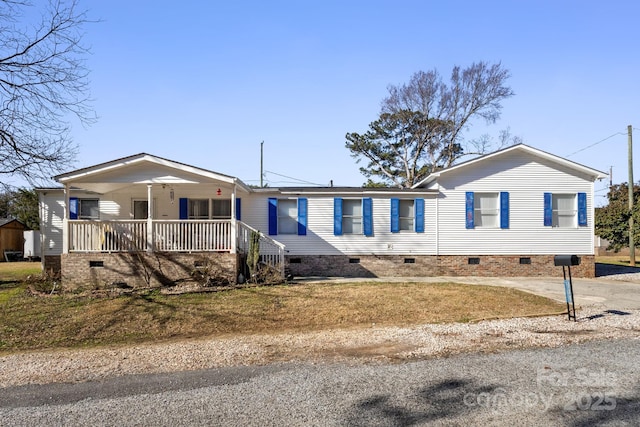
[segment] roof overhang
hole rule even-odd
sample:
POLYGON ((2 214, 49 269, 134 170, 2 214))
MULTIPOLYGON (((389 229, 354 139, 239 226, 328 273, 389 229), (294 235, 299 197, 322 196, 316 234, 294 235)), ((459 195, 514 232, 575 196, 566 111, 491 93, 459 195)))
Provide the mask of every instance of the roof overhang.
POLYGON ((165 185, 192 184, 220 184, 232 186, 236 186, 246 192, 251 192, 250 188, 237 178, 144 153, 119 159, 55 176, 55 180, 68 187, 78 188, 99 193, 105 193, 138 184, 142 185, 157 184, 165 185))
POLYGON ((425 189, 396 188, 390 187, 379 188, 375 187, 367 188, 369 187, 282 187, 278 188, 269 188, 255 189, 254 191, 258 193, 278 194, 292 196, 302 195, 325 196, 352 196, 356 197, 375 196, 400 196, 405 197, 409 195, 418 196, 435 195, 439 194, 437 190, 425 189))

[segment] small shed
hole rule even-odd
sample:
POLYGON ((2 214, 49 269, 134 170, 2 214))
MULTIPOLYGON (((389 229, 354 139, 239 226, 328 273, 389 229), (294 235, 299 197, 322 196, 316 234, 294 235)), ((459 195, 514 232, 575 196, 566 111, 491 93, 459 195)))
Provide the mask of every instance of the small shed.
POLYGON ((23 256, 24 238, 24 232, 27 227, 21 222, 15 219, 6 219, 0 218, 0 261, 8 261, 21 260, 23 256))

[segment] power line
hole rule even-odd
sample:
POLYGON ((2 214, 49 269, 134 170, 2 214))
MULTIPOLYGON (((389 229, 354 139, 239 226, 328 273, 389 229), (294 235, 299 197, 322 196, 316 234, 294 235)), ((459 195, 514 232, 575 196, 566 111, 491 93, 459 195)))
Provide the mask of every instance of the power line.
POLYGON ((265 173, 269 173, 277 176, 293 180, 296 181, 292 183, 303 183, 316 186, 323 186, 322 184, 314 183, 296 178, 284 175, 270 171, 265 171, 265 173))
POLYGON ((622 135, 627 135, 627 133, 618 132, 618 133, 613 134, 601 140, 583 148, 570 154, 564 157, 569 157, 586 150, 595 146, 612 138, 615 136, 622 135))

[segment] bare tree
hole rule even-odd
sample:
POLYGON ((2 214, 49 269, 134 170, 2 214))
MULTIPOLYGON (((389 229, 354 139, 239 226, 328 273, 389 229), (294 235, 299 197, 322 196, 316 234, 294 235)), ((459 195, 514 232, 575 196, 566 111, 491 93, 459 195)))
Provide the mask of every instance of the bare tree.
POLYGON ((74 116, 84 125, 94 123, 95 116, 90 105, 88 82, 88 71, 84 64, 88 50, 81 44, 84 25, 89 22, 85 11, 78 11, 77 0, 39 0, 36 6, 27 0, 0 0, 0 177, 18 176, 33 184, 45 181, 72 163, 77 153, 77 145, 71 140, 69 132, 74 116), (40 15, 35 21, 31 17, 35 14, 40 15))
MULTIPOLYGON (((494 123, 500 116, 503 100, 513 96, 513 91, 505 84, 510 74, 499 63, 491 65, 480 61, 464 69, 457 66, 453 68, 449 85, 443 81, 437 70, 416 72, 407 84, 388 87, 389 95, 383 100, 380 119, 370 124, 370 129, 366 134, 350 133, 346 135, 346 146, 357 160, 368 159, 368 165, 359 169, 368 177, 379 177, 385 182, 398 187, 410 187, 434 171, 451 165, 462 156, 470 154, 480 154, 485 153, 492 138, 485 136, 473 141, 464 141, 464 133, 469 127, 473 119, 482 119, 488 123, 494 123)), ((502 133, 500 141, 510 140, 510 135, 502 133)))

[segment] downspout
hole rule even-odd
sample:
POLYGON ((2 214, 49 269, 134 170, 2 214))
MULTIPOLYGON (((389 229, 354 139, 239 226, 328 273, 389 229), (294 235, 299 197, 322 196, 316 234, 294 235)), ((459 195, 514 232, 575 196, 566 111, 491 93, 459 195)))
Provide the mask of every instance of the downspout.
POLYGON ((40 234, 39 232, 40 237, 39 242, 40 246, 40 250, 41 266, 42 271, 46 273, 45 266, 45 247, 44 243, 45 239, 45 234, 43 230, 45 230, 44 221, 44 199, 43 201, 44 196, 42 192, 38 191, 38 206, 39 216, 40 234))
POLYGON ((234 184, 232 189, 231 198, 231 208, 230 241, 230 253, 235 254, 237 250, 236 246, 237 242, 237 229, 236 206, 236 198, 237 184, 234 178, 234 184))
POLYGON ((435 217, 436 225, 436 233, 435 237, 436 247, 436 256, 439 256, 439 233, 440 229, 439 212, 439 201, 441 194, 440 184, 438 182, 437 187, 438 192, 436 198, 436 213, 435 217))
POLYGON ((147 184, 147 193, 148 201, 147 205, 148 209, 147 216, 147 222, 146 245, 146 252, 150 253, 153 252, 153 213, 152 215, 153 209, 152 184, 147 184))
POLYGON ((64 184, 64 189, 63 218, 63 231, 62 254, 68 254, 69 250, 69 211, 70 213, 69 206, 69 188, 68 184, 64 184))

